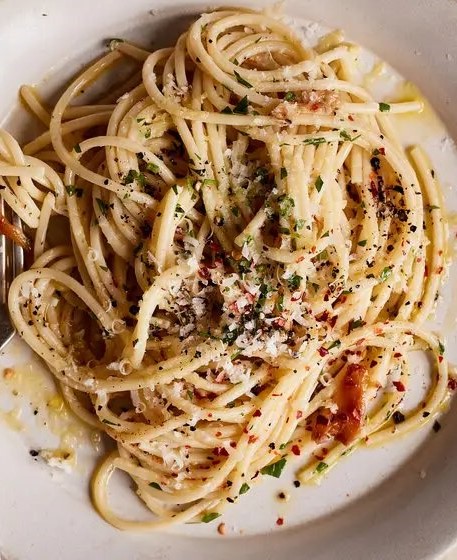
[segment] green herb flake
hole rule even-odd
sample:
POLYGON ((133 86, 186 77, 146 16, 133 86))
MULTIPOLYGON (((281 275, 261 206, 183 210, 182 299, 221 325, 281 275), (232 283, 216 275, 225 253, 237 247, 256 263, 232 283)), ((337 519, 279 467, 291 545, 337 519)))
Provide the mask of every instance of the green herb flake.
POLYGON ((159 173, 159 167, 157 164, 150 162, 148 162, 146 167, 148 171, 149 171, 155 174, 159 173))
POLYGON ((340 137, 347 141, 352 142, 353 142, 358 139, 361 135, 360 134, 356 136, 352 137, 348 133, 347 131, 343 130, 341 130, 340 133, 340 137))
POLYGON ((359 328, 365 325, 365 322, 361 319, 357 319, 359 320, 352 320, 349 322, 349 326, 348 331, 349 333, 353 330, 357 328, 359 328))
POLYGON ((441 341, 440 340, 438 346, 439 354, 442 355, 443 355, 445 351, 445 347, 441 341))
POLYGON ((160 491, 162 491, 162 490, 161 486, 157 483, 155 482, 151 482, 150 484, 149 482, 149 486, 160 491))
POLYGON ((365 247, 367 243, 367 240, 365 239, 363 240, 362 240, 357 243, 359 245, 357 246, 365 247))
POLYGON ((119 426, 121 425, 116 423, 109 421, 111 420, 104 419, 101 421, 105 424, 113 426, 119 426))
POLYGON ((279 295, 276 301, 276 307, 280 313, 281 312, 284 310, 284 295, 282 294, 280 295, 279 295))
POLYGON ((287 283, 290 290, 292 291, 297 290, 300 286, 303 279, 303 277, 294 273, 287 279, 287 283))
POLYGON ((392 268, 390 267, 385 267, 382 271, 380 276, 380 280, 381 282, 385 282, 388 279, 392 272, 392 268))
POLYGON ((287 177, 288 175, 287 169, 285 167, 281 167, 280 171, 280 175, 281 179, 283 179, 287 177))
POLYGON ((339 340, 334 340, 330 345, 328 348, 328 350, 333 350, 331 349, 336 348, 340 346, 341 345, 341 341, 339 340))
POLYGON ((229 115, 233 114, 233 113, 232 109, 228 106, 225 107, 225 108, 221 110, 221 114, 229 114, 229 115))
POLYGON ((329 257, 327 249, 325 249, 316 255, 316 260, 321 261, 329 260, 328 259, 329 257))
POLYGON ((253 86, 246 80, 245 80, 235 69, 234 74, 238 82, 248 88, 252 88, 253 86))
POLYGON ((81 197, 83 193, 83 189, 82 188, 78 188, 74 185, 66 185, 65 188, 67 192, 70 197, 75 195, 79 198, 81 197))
POLYGON ((318 192, 320 192, 322 188, 324 183, 321 177, 322 176, 318 176, 315 182, 315 187, 318 192))
POLYGON ((284 97, 284 100, 288 102, 295 102, 296 100, 296 96, 294 92, 287 92, 284 97))
POLYGON ((207 523, 211 522, 221 516, 221 514, 216 512, 207 512, 202 515, 201 520, 203 523, 207 523))
POLYGON ((81 153, 82 151, 80 146, 79 143, 77 144, 73 147, 73 150, 77 153, 81 153))
POLYGON ((241 495, 246 493, 250 490, 250 486, 246 483, 243 483, 240 489, 239 494, 241 495))
POLYGON ((260 472, 263 474, 269 475, 278 478, 280 477, 283 470, 286 464, 286 458, 283 458, 273 463, 262 468, 260 472))
POLYGON ((280 215, 283 217, 287 217, 290 215, 291 211, 295 206, 295 204, 294 200, 290 197, 286 195, 282 195, 278 200, 280 209, 280 215))
POLYGON ((315 472, 320 473, 324 472, 328 467, 329 465, 326 463, 322 461, 320 462, 319 462, 315 470, 315 472))
POLYGON ((106 216, 108 211, 109 206, 108 205, 106 202, 99 198, 96 198, 96 201, 100 211, 104 216, 106 216))
POLYGON ((318 145, 326 143, 328 141, 324 138, 322 137, 318 137, 316 138, 309 138, 304 140, 303 143, 303 144, 308 145, 318 145))
POLYGON ((246 115, 248 114, 248 110, 249 104, 247 96, 244 96, 238 103, 233 110, 234 115, 235 114, 246 115))
POLYGON ((217 187, 218 185, 218 181, 214 179, 204 179, 202 185, 203 186, 212 186, 217 187))
POLYGON ((380 103, 379 104, 379 110, 382 112, 389 112, 391 108, 390 104, 389 104, 382 102, 380 103))

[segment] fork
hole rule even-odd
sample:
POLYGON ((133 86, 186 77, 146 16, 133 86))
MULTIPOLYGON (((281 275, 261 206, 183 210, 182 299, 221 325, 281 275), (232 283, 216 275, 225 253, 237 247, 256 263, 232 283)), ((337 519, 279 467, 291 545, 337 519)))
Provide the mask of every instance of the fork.
MULTIPOLYGON (((24 253, 22 248, 8 239, 4 235, 0 235, 0 351, 8 344, 15 334, 15 330, 10 320, 7 305, 8 290, 14 278, 22 272, 24 265, 24 253)), ((0 197, 0 213, 14 225, 21 228, 21 220, 4 202, 3 198, 0 197)))

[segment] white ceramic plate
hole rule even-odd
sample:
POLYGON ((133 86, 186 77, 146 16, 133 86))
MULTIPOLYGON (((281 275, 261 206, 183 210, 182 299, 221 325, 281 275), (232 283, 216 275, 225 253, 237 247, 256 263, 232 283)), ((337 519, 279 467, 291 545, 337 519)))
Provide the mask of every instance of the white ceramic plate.
MULTIPOLYGON (((266 480, 223 516, 229 532, 224 538, 216 533, 217 524, 176 527, 165 533, 140 536, 122 533, 105 524, 90 507, 86 482, 97 455, 88 444, 79 451, 76 471, 69 474, 55 471, 30 457, 29 449, 57 446, 60 437, 72 438, 81 430, 71 418, 45 413, 42 405, 37 416, 33 416, 34 407, 51 399, 54 391, 41 365, 36 362, 22 343, 16 340, 0 360, 0 368, 16 365, 20 380, 7 384, 0 379, 0 550, 7 559, 60 558, 65 560, 126 559, 195 560, 241 558, 255 560, 311 558, 315 560, 387 559, 416 560, 437 558, 457 539, 457 505, 452 495, 457 465, 457 447, 452 439, 457 425, 455 410, 447 414, 438 435, 428 430, 381 448, 359 451, 334 469, 319 487, 293 489, 293 468, 278 481, 266 480), (277 503, 274 496, 280 489, 290 492, 291 500, 286 504, 277 503), (280 529, 274 525, 278 515, 285 518, 285 526, 280 529), (22 397, 10 396, 15 383, 22 397), (16 418, 21 407, 23 416, 16 418)), ((32 134, 17 104, 17 88, 23 83, 40 83, 45 94, 64 82, 85 62, 101 51, 104 40, 111 37, 133 37, 146 45, 170 43, 187 24, 191 15, 209 7, 190 0, 174 2, 163 0, 0 0, 0 118, 9 130, 26 138, 32 134)), ((420 142, 425 146, 441 179, 449 209, 456 209, 457 153, 449 136, 457 137, 457 114, 450 101, 457 99, 457 5, 454 0, 363 0, 302 0, 285 8, 292 17, 321 22, 326 28, 344 28, 350 38, 374 51, 408 79, 414 81, 432 102, 446 124, 448 132, 428 108, 419 119, 401 118, 398 123, 405 143, 420 142)), ((447 326, 446 337, 451 359, 457 360, 457 332, 452 304, 456 273, 453 269, 439 309, 439 324, 447 326)), ((367 54, 361 56, 360 69, 369 73, 367 85, 379 95, 393 96, 405 91, 397 74, 370 72, 374 60, 367 54)), ((125 487, 116 501, 130 508, 129 493, 125 487)), ((317 27, 307 25, 308 38, 312 40, 317 27)), ((417 375, 424 364, 418 360, 417 375)))

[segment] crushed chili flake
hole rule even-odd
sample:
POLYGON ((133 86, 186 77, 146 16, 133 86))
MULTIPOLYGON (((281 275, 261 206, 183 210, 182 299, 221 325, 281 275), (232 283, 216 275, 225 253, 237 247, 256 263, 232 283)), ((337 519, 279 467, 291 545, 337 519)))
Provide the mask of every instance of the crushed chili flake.
POLYGON ((284 524, 284 519, 282 517, 278 517, 276 521, 276 525, 281 526, 284 524))
POLYGON ((253 417, 260 417, 262 414, 260 410, 258 409, 253 413, 253 417))
POLYGON ((248 439, 248 444, 251 444, 258 440, 258 437, 254 435, 250 435, 248 439))
POLYGON ((301 452, 300 453, 300 449, 298 445, 293 445, 291 449, 292 453, 297 456, 299 456, 301 452))
POLYGON ((401 392, 405 392, 406 389, 405 388, 404 384, 400 381, 393 381, 393 385, 396 387, 397 391, 401 392))
POLYGON ((212 453, 216 456, 228 456, 229 454, 227 450, 223 447, 217 447, 213 449, 212 453))
POLYGON ((302 411, 298 410, 296 413, 296 419, 298 419, 302 418, 303 414, 302 411))
POLYGON ((448 383, 448 388, 453 391, 456 390, 457 386, 457 380, 453 378, 449 378, 448 383))

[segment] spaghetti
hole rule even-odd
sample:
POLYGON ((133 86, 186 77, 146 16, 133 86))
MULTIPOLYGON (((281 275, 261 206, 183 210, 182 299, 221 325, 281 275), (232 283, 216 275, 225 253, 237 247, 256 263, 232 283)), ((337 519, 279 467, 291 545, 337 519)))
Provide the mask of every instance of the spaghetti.
POLYGON ((49 365, 69 406, 82 420, 106 432, 117 445, 92 476, 92 498, 99 512, 110 524, 122 529, 148 530, 179 522, 216 519, 225 503, 237 501, 263 475, 279 476, 286 464, 300 455, 297 476, 300 481, 318 480, 345 455, 360 446, 389 439, 426 424, 437 415, 448 396, 448 374, 442 342, 421 327, 434 308, 445 267, 446 228, 439 185, 419 146, 406 153, 397 138, 389 114, 421 110, 421 102, 379 103, 351 80, 352 48, 341 38, 332 44, 322 39, 315 49, 305 47, 281 18, 249 11, 222 10, 200 16, 173 46, 150 53, 124 41, 112 41, 109 52, 74 79, 50 113, 32 87, 21 88, 22 99, 47 130, 22 148, 6 131, 0 131, 0 193, 34 238, 32 267, 14 280, 9 293, 9 311, 20 336, 49 365), (126 520, 111 509, 107 497, 108 480, 116 469, 129 473, 139 496, 155 516, 151 521, 126 520), (417 348, 431 353, 436 362, 426 396, 410 411, 401 408, 410 388, 409 353, 417 348), (125 83, 88 104, 76 103, 82 91, 127 59, 133 70, 125 83), (56 219, 61 230, 57 243, 51 229, 56 219))

